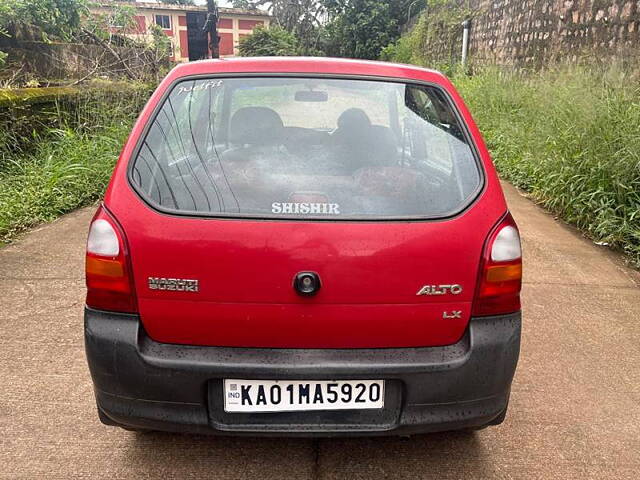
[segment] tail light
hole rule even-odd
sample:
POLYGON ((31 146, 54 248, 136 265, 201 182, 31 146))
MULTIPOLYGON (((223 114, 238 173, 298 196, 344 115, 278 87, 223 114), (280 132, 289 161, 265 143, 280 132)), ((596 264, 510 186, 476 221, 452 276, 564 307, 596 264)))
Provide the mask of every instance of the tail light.
POLYGON ((520 310, 520 294, 522 279, 522 263, 520 238, 517 227, 509 212, 497 225, 491 233, 485 245, 481 265, 479 280, 472 311, 472 316, 486 316, 512 313, 520 310))
POLYGON ((86 303, 89 307, 101 310, 132 313, 137 312, 137 304, 131 275, 131 271, 126 240, 122 230, 116 221, 102 205, 98 210, 92 221, 87 242, 86 257, 86 276, 87 294, 86 303))

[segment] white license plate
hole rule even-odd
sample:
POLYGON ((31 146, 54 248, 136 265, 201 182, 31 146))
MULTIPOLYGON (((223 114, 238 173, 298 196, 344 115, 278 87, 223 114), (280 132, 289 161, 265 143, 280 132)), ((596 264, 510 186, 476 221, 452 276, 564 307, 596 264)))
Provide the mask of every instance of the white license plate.
POLYGON ((274 412, 297 411, 364 409, 382 409, 384 405, 384 380, 289 381, 251 380, 244 380, 224 379, 224 407, 226 412, 274 412))

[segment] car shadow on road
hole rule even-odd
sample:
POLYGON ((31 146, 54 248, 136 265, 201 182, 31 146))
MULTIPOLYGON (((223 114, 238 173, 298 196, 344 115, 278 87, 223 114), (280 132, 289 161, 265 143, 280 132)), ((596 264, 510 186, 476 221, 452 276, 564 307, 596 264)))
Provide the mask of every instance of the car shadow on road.
POLYGON ((300 438, 268 438, 201 436, 160 433, 130 434, 129 464, 141 478, 165 474, 170 477, 206 475, 211 478, 229 478, 258 479, 281 478, 285 475, 289 478, 422 478, 426 474, 443 478, 476 478, 489 475, 487 462, 479 437, 482 433, 464 432, 449 432, 437 434, 419 435, 407 438, 393 437, 304 439, 300 438))

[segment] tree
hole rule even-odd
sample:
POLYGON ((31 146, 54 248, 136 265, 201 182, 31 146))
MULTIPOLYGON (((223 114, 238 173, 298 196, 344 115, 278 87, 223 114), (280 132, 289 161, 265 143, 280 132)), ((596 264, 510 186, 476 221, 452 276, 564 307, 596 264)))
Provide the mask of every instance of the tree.
POLYGON ((171 55, 171 42, 159 25, 153 24, 149 29, 152 36, 152 41, 146 45, 145 50, 150 57, 152 65, 154 66, 153 70, 157 80, 160 70, 156 67, 171 55))
POLYGON ((276 23, 288 31, 299 35, 309 29, 320 25, 321 16, 325 9, 322 1, 314 0, 253 0, 257 6, 266 6, 269 13, 275 17, 276 23))
POLYGON ((425 8, 428 2, 441 2, 445 0, 234 0, 234 6, 265 7, 274 18, 274 23, 294 35, 298 40, 300 54, 325 54, 334 56, 373 59, 379 58, 385 46, 395 43, 400 37, 401 31, 415 15, 425 8))
POLYGON ((300 52, 303 54, 315 53, 319 46, 319 40, 322 33, 322 27, 327 11, 323 0, 240 0, 234 2, 234 7, 237 4, 249 4, 251 8, 264 7, 274 18, 276 25, 293 34, 298 40, 300 52))
POLYGON ((241 56, 294 56, 299 54, 299 46, 297 38, 291 33, 279 26, 275 26, 268 29, 263 27, 258 27, 254 30, 252 35, 242 38, 239 45, 239 51, 241 56))
POLYGON ((334 0, 328 2, 332 18, 331 22, 326 27, 328 35, 327 53, 333 56, 372 59, 377 59, 384 47, 396 39, 399 34, 399 26, 391 11, 391 3, 377 0, 334 0))
POLYGON ((70 40, 79 29, 83 12, 88 11, 86 0, 1 0, 0 5, 0 33, 15 38, 20 35, 29 38, 33 37, 34 30, 43 40, 48 41, 49 37, 55 37, 65 40, 70 40))
POLYGON ((345 57, 373 59, 379 58, 384 47, 396 41, 400 36, 402 27, 409 21, 409 17, 423 9, 427 5, 427 0, 324 0, 323 4, 328 10, 331 20, 326 26, 328 43, 325 47, 329 55, 345 57))
POLYGON ((255 9, 255 7, 252 2, 252 0, 233 0, 232 3, 233 8, 250 9, 255 9))
POLYGON ((193 5, 195 4, 194 0, 162 0, 162 3, 172 4, 183 5, 193 5))

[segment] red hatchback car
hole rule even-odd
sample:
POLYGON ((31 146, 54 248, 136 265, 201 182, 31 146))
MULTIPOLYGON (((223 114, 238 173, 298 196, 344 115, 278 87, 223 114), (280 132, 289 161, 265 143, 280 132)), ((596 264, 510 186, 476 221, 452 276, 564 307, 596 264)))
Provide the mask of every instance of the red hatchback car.
POLYGON ((177 66, 162 82, 142 112, 124 148, 89 234, 86 260, 87 294, 85 318, 86 350, 101 422, 126 428, 211 433, 338 435, 406 434, 501 424, 505 416, 520 343, 521 250, 519 236, 482 137, 453 85, 440 73, 410 66, 338 59, 273 58, 205 61, 177 66))

